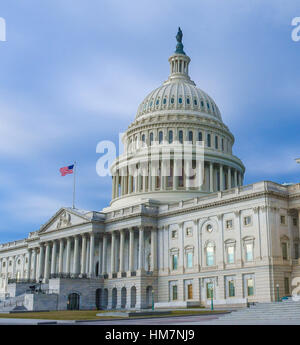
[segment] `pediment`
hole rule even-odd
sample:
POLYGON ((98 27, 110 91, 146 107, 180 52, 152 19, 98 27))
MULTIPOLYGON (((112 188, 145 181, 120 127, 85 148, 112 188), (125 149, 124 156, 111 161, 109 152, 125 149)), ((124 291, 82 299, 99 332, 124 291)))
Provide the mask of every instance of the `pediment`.
POLYGON ((40 228, 39 233, 44 233, 48 232, 55 231, 73 226, 80 224, 86 223, 90 221, 90 219, 86 216, 85 215, 68 208, 61 208, 53 217, 40 228))

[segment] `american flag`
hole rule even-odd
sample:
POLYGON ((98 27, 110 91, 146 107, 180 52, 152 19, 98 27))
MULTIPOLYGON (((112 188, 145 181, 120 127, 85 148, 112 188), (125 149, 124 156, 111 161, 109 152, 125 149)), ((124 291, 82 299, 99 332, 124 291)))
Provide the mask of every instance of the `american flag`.
POLYGON ((60 168, 59 171, 60 169, 61 176, 64 176, 68 174, 72 174, 73 172, 74 164, 72 165, 60 168))

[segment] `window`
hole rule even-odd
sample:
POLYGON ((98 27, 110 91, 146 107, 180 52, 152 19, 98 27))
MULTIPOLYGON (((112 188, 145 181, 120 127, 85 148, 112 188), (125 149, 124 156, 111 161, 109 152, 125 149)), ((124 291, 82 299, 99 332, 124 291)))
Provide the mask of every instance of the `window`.
POLYGON ((172 255, 172 268, 173 270, 177 270, 178 266, 178 256, 179 255, 176 254, 172 255))
POLYGON ((248 262, 253 261, 253 244, 251 243, 247 243, 246 246, 246 261, 248 262))
POLYGON ((189 142, 193 142, 193 132, 191 131, 189 131, 189 142))
POLYGON ((198 141, 202 141, 202 132, 198 132, 198 141))
POLYGON ((230 280, 228 283, 229 297, 234 297, 235 295, 235 289, 234 280, 230 280))
POLYGON ((165 98, 164 97, 163 104, 165 105, 167 103, 167 99, 165 98))
POLYGON ((204 103, 205 102, 201 101, 201 106, 204 107, 204 103))
POLYGON ((186 228, 186 236, 192 236, 192 229, 193 228, 190 227, 186 228))
POLYGON ((145 143, 145 134, 143 134, 142 137, 142 142, 145 143))
POLYGON ((190 252, 188 253, 187 254, 187 267, 189 268, 193 268, 193 254, 194 253, 190 252))
POLYGON ((294 253, 295 259, 299 259, 299 245, 300 244, 296 243, 294 245, 294 253))
POLYGON ((192 284, 188 284, 187 287, 188 295, 188 299, 193 299, 193 285, 192 284))
POLYGON ((186 102, 189 106, 190 102, 190 99, 188 98, 187 97, 186 102))
POLYGON ((156 105, 159 105, 159 99, 156 100, 156 105))
POLYGON ((233 227, 233 221, 231 218, 230 220, 226 220, 226 228, 227 230, 231 230, 233 227))
POLYGON ((287 244, 288 243, 284 242, 282 244, 282 254, 283 260, 287 260, 288 258, 287 248, 287 244))
POLYGON ((297 218, 293 218, 293 225, 296 226, 297 226, 297 218))
POLYGON ((234 246, 229 246, 227 249, 227 260, 228 264, 233 264, 235 262, 234 251, 234 246))
POLYGON ((206 294, 208 299, 213 298, 213 284, 214 283, 210 282, 206 284, 206 294))
POLYGON ((254 294, 254 285, 253 278, 249 278, 248 280, 247 278, 247 295, 249 296, 253 296, 254 294))
POLYGON ((150 108, 152 106, 153 102, 151 101, 149 105, 150 105, 150 108))
POLYGON ((289 284, 289 279, 290 278, 286 277, 284 279, 284 290, 286 295, 289 295, 290 291, 289 284))
POLYGON ((207 146, 210 147, 211 147, 211 135, 209 134, 207 134, 207 146))
POLYGON ((248 216, 244 217, 244 226, 246 226, 250 225, 252 220, 251 217, 252 216, 248 216))
POLYGON ((6 263, 4 261, 2 266, 5 267, 6 265, 6 263))
POLYGON ((182 145, 183 141, 183 132, 181 129, 179 132, 179 141, 182 145))
POLYGON ((210 106, 208 102, 207 103, 207 108, 210 109, 210 106))
POLYGON ((150 145, 152 145, 153 141, 153 134, 151 131, 150 136, 150 145))
POLYGON ((182 98, 180 96, 178 100, 179 104, 182 104, 182 98))
POLYGON ((286 220, 285 216, 281 215, 280 218, 280 222, 283 226, 284 225, 286 224, 286 220))
POLYGON ((177 285, 173 285, 172 288, 172 300, 177 300, 178 296, 177 289, 177 285))
POLYGON ((171 104, 174 104, 174 98, 172 96, 171 100, 171 104))
POLYGON ((159 133, 159 144, 161 144, 163 140, 163 133, 161 130, 159 133))
POLYGON ((171 234, 172 239, 176 239, 177 237, 177 230, 173 230, 171 234))
POLYGON ((169 143, 171 144, 173 141, 173 132, 171 129, 169 132, 169 143))
POLYGON ((211 224, 209 224, 206 226, 206 230, 209 232, 212 232, 213 230, 213 228, 211 224))
POLYGON ((209 243, 206 249, 206 254, 207 266, 213 266, 214 264, 214 248, 213 244, 209 243))
POLYGON ((224 151, 224 139, 222 137, 221 143, 222 151, 224 151))
POLYGON ((197 106, 197 101, 198 100, 194 99, 194 105, 197 106))
POLYGON ((219 137, 215 136, 215 148, 218 149, 218 138, 219 137))

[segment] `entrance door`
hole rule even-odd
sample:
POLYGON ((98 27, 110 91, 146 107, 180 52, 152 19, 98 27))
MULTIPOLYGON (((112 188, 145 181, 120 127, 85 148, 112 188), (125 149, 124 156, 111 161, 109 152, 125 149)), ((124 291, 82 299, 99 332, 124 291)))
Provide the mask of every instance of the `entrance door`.
POLYGON ((80 298, 79 294, 75 293, 71 293, 68 297, 68 302, 67 309, 70 310, 79 310, 79 302, 80 298))
POLYGON ((99 311, 101 308, 101 304, 102 300, 101 302, 102 296, 102 289, 100 288, 99 287, 96 291, 96 307, 99 311))
POLYGON ((192 284, 188 284, 187 288, 188 290, 188 299, 193 299, 193 285, 192 284))

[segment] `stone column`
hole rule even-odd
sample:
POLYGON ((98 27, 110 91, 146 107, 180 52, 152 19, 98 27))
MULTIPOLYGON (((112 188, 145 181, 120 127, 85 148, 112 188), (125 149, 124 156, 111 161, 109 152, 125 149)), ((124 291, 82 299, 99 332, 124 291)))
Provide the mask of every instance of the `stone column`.
POLYGON ((151 271, 156 271, 157 269, 157 229, 155 228, 154 227, 151 231, 151 271))
POLYGON ((129 270, 130 272, 134 271, 134 229, 132 228, 130 228, 129 233, 129 270))
POLYGON ((178 270, 183 273, 184 271, 184 255, 185 257, 184 248, 184 234, 183 227, 184 223, 182 222, 181 221, 178 225, 179 229, 178 230, 179 251, 178 270))
POLYGON ((29 280, 30 280, 31 262, 32 253, 32 249, 28 249, 28 255, 27 270, 27 274, 26 279, 29 280))
POLYGON ((228 167, 228 176, 227 174, 228 178, 228 184, 227 182, 228 189, 231 189, 232 188, 231 177, 231 167, 228 167))
POLYGON ((102 259, 102 275, 107 274, 107 235, 105 234, 103 234, 103 242, 102 259))
POLYGON ((179 181, 179 176, 175 176, 178 175, 178 161, 179 160, 175 159, 173 161, 173 190, 177 190, 178 189, 179 181))
POLYGON ((71 256, 71 237, 68 237, 67 240, 67 248, 66 265, 66 274, 70 274, 70 270, 71 256))
POLYGON ((94 276, 94 257, 95 237, 94 233, 90 233, 90 248, 89 255, 90 253, 89 262, 89 273, 90 277, 94 276))
POLYGON ((42 244, 40 244, 39 250, 40 248, 39 263, 39 268, 38 277, 39 279, 43 279, 44 275, 44 245, 42 244))
POLYGON ((223 191, 224 189, 224 177, 223 166, 224 165, 220 164, 220 191, 223 191))
POLYGON ((74 236, 74 251, 73 266, 73 270, 75 275, 79 273, 79 238, 76 234, 76 236, 74 236))
POLYGON ((32 279, 35 280, 36 280, 37 264, 37 248, 34 248, 33 251, 33 266, 32 279))
POLYGON ((118 198, 119 196, 119 173, 120 172, 116 171, 115 182, 115 198, 118 198))
POLYGON ((144 270, 144 227, 140 227, 139 232, 139 265, 138 267, 140 271, 144 270))
POLYGON ((113 231, 111 235, 111 273, 115 273, 115 232, 113 231))
POLYGON ((57 248, 57 242, 55 241, 53 241, 52 250, 51 267, 51 275, 56 273, 56 264, 57 248))
POLYGON ((128 193, 129 195, 132 191, 132 176, 130 175, 128 175, 128 193))
POLYGON ((112 199, 116 198, 115 197, 115 186, 116 180, 115 176, 112 176, 112 199))
POLYGON ((50 275, 50 266, 49 262, 50 258, 50 243, 48 242, 47 241, 46 246, 45 261, 44 276, 45 280, 48 280, 50 275))
POLYGON ((237 187, 238 185, 237 175, 237 171, 238 170, 234 169, 234 187, 237 187))
POLYGON ((209 184, 209 188, 210 192, 214 192, 214 182, 213 167, 213 163, 211 162, 209 163, 210 173, 209 184))
POLYGON ((98 251, 99 249, 99 259, 98 272, 98 276, 101 275, 102 271, 102 249, 103 247, 102 240, 103 239, 99 238, 98 251))
POLYGON ((86 245, 87 247, 86 235, 84 234, 82 234, 82 239, 81 256, 81 274, 86 274, 86 245))
POLYGON ((63 273, 63 255, 64 245, 64 241, 65 240, 61 239, 59 241, 59 262, 58 273, 61 274, 63 273))
POLYGON ((124 249, 125 235, 125 231, 126 230, 122 229, 120 231, 120 264, 119 271, 120 273, 124 272, 124 249))

